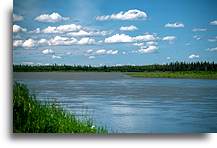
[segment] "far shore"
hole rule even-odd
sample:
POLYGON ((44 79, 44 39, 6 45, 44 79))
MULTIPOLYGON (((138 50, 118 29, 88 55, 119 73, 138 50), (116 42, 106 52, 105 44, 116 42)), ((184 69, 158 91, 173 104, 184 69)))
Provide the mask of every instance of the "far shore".
MULTIPOLYGON (((53 78, 60 79, 65 78, 63 79, 71 78, 75 76, 78 79, 86 78, 87 74, 88 76, 88 78, 95 77, 93 78, 97 77, 94 75, 96 74, 102 74, 103 75, 102 78, 122 78, 126 76, 131 77, 153 78, 167 78, 186 79, 217 79, 217 71, 180 71, 172 72, 168 71, 164 72, 160 71, 150 72, 88 72, 80 71, 82 72, 76 71, 53 71, 51 72, 14 72, 14 76, 17 77, 23 77, 23 75, 28 74, 29 79, 30 78, 39 77, 38 76, 37 74, 43 74, 39 76, 40 77, 43 78, 53 78), (48 75, 52 73, 56 75, 53 76, 50 76, 48 75), (59 75, 60 73, 62 78, 59 77, 59 75), (80 78, 77 76, 81 76, 80 78)), ((101 76, 101 75, 99 77, 100 80, 101 76)))
POLYGON ((215 71, 188 71, 172 72, 168 72, 170 71, 164 72, 157 71, 155 72, 131 72, 125 73, 128 75, 134 77, 152 78, 172 78, 183 79, 181 78, 190 79, 217 79, 217 72, 215 71))

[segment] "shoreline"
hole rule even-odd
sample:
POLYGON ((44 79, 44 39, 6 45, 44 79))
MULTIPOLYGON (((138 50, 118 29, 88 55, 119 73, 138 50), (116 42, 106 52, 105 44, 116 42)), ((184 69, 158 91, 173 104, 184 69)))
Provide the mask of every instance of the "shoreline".
POLYGON ((88 134, 107 134, 108 132, 106 128, 102 127, 95 126, 92 120, 90 119, 84 120, 84 121, 79 119, 73 114, 65 111, 59 106, 55 104, 42 104, 38 101, 37 101, 35 96, 29 93, 29 90, 25 84, 21 84, 16 82, 14 82, 13 89, 13 133, 66 133, 77 134, 81 133, 88 134))
POLYGON ((104 78, 104 77, 110 79, 115 78, 115 79, 119 78, 123 78, 127 76, 129 77, 148 78, 160 78, 179 79, 200 79, 213 80, 217 80, 217 71, 174 71, 176 72, 169 71, 161 72, 163 71, 147 72, 92 72, 68 71, 51 71, 49 72, 13 72, 13 77, 21 77, 18 75, 27 74, 32 74, 28 77, 34 77, 35 74, 42 74, 42 78, 46 77, 47 74, 55 74, 54 78, 59 79, 58 75, 60 74, 64 75, 64 79, 75 77, 75 78, 79 76, 80 78, 78 79, 82 79, 82 78, 86 79, 87 74, 88 76, 88 78, 95 77, 95 74, 101 74, 105 75, 103 77, 99 77, 99 79, 104 78))
POLYGON ((161 78, 178 79, 198 79, 213 80, 217 80, 217 72, 215 71, 186 71, 174 72, 170 72, 166 71, 168 72, 131 72, 125 73, 129 76, 133 77, 148 78, 161 78))

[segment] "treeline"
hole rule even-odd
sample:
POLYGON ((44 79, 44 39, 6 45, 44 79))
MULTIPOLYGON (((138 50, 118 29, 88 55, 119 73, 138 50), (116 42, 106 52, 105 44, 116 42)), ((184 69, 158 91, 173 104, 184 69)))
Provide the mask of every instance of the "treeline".
POLYGON ((85 72, 141 72, 166 71, 217 71, 217 63, 211 62, 194 62, 190 63, 180 62, 176 62, 174 63, 170 63, 161 65, 159 64, 148 65, 138 66, 127 65, 121 66, 104 66, 96 67, 92 66, 70 65, 57 65, 57 64, 45 66, 46 65, 13 65, 13 71, 16 72, 42 72, 61 71, 66 72, 70 71, 85 72))

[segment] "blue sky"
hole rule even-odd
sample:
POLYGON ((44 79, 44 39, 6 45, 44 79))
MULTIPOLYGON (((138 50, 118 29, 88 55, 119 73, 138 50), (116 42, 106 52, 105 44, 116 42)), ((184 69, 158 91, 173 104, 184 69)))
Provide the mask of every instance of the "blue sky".
POLYGON ((177 61, 184 61, 188 62, 195 61, 217 61, 217 0, 128 0, 31 0, 14 0, 13 21, 13 60, 14 64, 38 64, 43 65, 56 63, 61 64, 92 65, 96 66, 103 65, 131 65, 162 64, 177 61))

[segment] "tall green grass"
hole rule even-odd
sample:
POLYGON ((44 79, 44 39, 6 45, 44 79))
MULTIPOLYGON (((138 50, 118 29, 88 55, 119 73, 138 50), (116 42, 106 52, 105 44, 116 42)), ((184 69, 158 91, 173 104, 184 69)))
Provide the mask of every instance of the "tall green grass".
POLYGON ((62 108, 55 105, 48 104, 44 105, 40 104, 33 95, 30 95, 29 91, 26 86, 26 85, 15 82, 13 88, 13 132, 16 133, 91 133, 95 133, 102 134, 107 133, 107 129, 100 127, 96 127, 94 126, 92 121, 88 120, 82 121, 78 119, 73 115, 69 113, 65 112, 64 112, 62 108))
POLYGON ((167 72, 169 71, 165 72, 157 71, 155 72, 132 72, 126 73, 127 75, 135 77, 139 77, 154 78, 179 78, 196 79, 217 79, 217 72, 215 71, 188 71, 172 72, 167 72))

